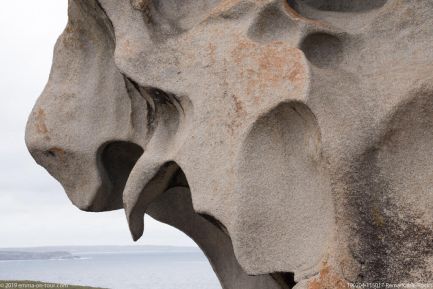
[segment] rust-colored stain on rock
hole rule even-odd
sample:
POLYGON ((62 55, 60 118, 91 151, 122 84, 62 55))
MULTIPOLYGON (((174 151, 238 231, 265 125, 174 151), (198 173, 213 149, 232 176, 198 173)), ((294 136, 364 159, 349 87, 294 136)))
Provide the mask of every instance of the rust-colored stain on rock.
POLYGON ((240 0, 223 0, 211 11, 209 15, 210 17, 214 17, 219 15, 229 10, 240 3, 242 1, 240 0))
POLYGON ((348 289, 349 287, 346 280, 345 280, 337 274, 331 270, 330 266, 325 262, 322 266, 322 267, 317 278, 310 281, 309 281, 308 285, 308 289, 348 289))
POLYGON ((233 50, 231 55, 234 63, 236 63, 240 69, 239 74, 240 78, 244 81, 247 95, 251 95, 255 98, 261 95, 266 95, 276 87, 289 84, 296 90, 300 89, 304 86, 307 73, 306 68, 302 62, 303 54, 298 48, 289 47, 286 43, 279 41, 275 41, 263 46, 245 39, 240 39, 236 48, 233 50))
POLYGON ((45 113, 43 109, 41 108, 39 108, 36 113, 36 128, 38 133, 45 134, 49 132, 45 123, 45 113))

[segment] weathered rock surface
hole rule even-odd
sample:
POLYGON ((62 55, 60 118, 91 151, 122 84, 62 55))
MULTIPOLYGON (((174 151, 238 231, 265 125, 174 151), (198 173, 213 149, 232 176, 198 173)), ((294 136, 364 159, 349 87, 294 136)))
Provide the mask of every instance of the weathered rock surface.
POLYGON ((207 255, 224 288, 293 288, 337 288, 347 288, 347 282, 433 282, 433 65, 433 1, 426 0, 132 0, 69 0, 69 24, 57 42, 50 78, 28 121, 26 141, 32 156, 61 183, 72 202, 82 210, 101 211, 124 208, 134 240, 142 236, 144 212, 183 231, 196 241, 207 255))

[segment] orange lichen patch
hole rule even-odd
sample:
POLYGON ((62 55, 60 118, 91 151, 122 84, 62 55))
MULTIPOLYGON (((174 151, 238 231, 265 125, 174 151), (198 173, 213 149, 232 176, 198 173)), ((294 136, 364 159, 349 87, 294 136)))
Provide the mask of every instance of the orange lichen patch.
POLYGON ((275 91, 288 85, 297 90, 304 87, 307 74, 307 68, 303 62, 303 54, 299 49, 291 47, 285 43, 280 41, 275 41, 263 46, 244 39, 239 41, 237 46, 232 52, 233 63, 237 65, 241 79, 247 94, 253 96, 265 95, 275 91))
POLYGON ((241 2, 243 0, 222 0, 218 5, 213 11, 225 11, 233 7, 241 2))
MULTIPOLYGON (((222 0, 218 5, 211 10, 209 14, 209 18, 212 18, 217 17, 226 13, 237 6, 242 4, 245 3, 245 0, 222 0)), ((262 6, 266 4, 271 2, 271 0, 256 0, 250 2, 255 4, 254 5, 258 6, 262 6)))
POLYGON ((229 10, 239 4, 243 0, 222 0, 210 13, 210 17, 218 16, 219 15, 229 10))
POLYGON ((38 133, 45 134, 49 132, 45 123, 45 113, 43 109, 41 108, 39 108, 36 113, 36 118, 35 116, 36 124, 36 129, 38 133))
POLYGON ((331 270, 330 266, 325 262, 324 262, 317 278, 313 279, 308 282, 308 289, 348 289, 349 287, 347 281, 331 270))
POLYGON ((249 52, 256 50, 256 48, 257 44, 248 40, 244 39, 238 39, 236 48, 232 51, 232 55, 231 55, 235 63, 239 65, 241 64, 242 60, 249 56, 249 52))
POLYGON ((290 73, 289 71, 288 79, 295 82, 303 81, 305 80, 306 72, 304 66, 299 62, 295 62, 291 68, 290 73))
POLYGON ((282 43, 275 42, 265 47, 258 59, 261 75, 265 81, 269 81, 273 84, 284 80, 288 80, 294 82, 303 79, 305 73, 300 62, 301 55, 299 49, 288 48, 282 43))

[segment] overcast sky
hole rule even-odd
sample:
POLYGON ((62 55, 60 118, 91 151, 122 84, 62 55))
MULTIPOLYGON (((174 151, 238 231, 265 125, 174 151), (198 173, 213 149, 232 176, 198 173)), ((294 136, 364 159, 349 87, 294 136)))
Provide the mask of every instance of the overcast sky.
POLYGON ((55 41, 65 26, 67 19, 67 0, 22 0, 18 1, 3 1, 0 13, 0 127, 1 134, 0 141, 0 247, 46 246, 57 245, 121 245, 144 244, 194 246, 193 242, 182 233, 173 228, 146 217, 146 227, 144 235, 136 244, 131 240, 123 210, 104 213, 88 213, 80 211, 71 204, 61 186, 42 168, 37 165, 30 156, 25 146, 24 135, 26 120, 35 101, 43 89, 48 77, 52 59, 52 52, 55 41))

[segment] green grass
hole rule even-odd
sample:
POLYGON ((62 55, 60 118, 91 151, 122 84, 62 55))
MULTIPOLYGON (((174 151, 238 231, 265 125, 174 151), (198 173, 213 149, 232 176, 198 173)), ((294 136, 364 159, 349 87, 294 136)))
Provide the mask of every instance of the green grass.
POLYGON ((54 283, 50 283, 31 281, 16 281, 10 280, 12 281, 0 281, 0 289, 21 289, 34 288, 43 289, 47 288, 52 289, 66 289, 64 288, 71 289, 104 289, 102 288, 90 287, 86 286, 68 285, 54 283))

